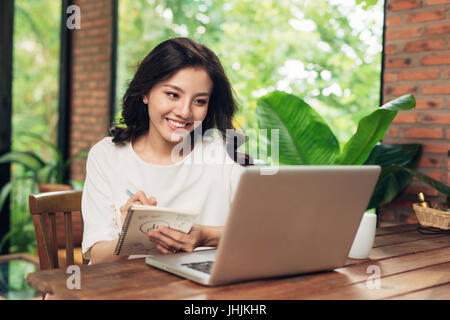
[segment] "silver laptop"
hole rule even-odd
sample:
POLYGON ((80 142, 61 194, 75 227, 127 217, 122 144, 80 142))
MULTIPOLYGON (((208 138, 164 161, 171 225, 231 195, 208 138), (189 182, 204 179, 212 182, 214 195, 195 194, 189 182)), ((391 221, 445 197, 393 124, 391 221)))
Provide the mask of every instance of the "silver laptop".
POLYGON ((246 167, 240 179, 237 191, 222 235, 218 247, 214 249, 166 255, 158 255, 146 257, 147 264, 205 285, 212 286, 256 279, 332 270, 343 266, 346 260, 363 214, 368 204, 381 170, 380 166, 279 166, 277 174, 265 175, 260 172, 261 167, 246 167))

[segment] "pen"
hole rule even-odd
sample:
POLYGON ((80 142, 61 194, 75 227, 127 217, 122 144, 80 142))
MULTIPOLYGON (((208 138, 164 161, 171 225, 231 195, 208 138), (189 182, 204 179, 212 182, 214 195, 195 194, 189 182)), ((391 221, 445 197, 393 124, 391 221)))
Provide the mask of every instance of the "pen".
POLYGON ((134 193, 132 192, 128 189, 125 190, 125 191, 128 196, 130 197, 134 196, 134 193))

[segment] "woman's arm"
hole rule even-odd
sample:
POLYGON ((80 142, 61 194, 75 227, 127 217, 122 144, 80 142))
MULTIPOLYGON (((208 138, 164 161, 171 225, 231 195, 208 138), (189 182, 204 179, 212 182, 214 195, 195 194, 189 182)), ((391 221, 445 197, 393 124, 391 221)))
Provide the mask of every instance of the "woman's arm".
POLYGON ((209 226, 201 226, 204 234, 203 239, 199 246, 210 247, 216 247, 218 244, 223 231, 224 227, 209 226))
POLYGON ((118 256, 114 254, 115 249, 118 241, 118 239, 110 241, 104 241, 98 242, 91 247, 90 251, 91 263, 93 264, 97 263, 110 262, 121 260, 128 258, 127 256, 118 256))
MULTIPOLYGON (((128 257, 126 256, 118 256, 114 254, 115 249, 118 241, 118 237, 117 239, 110 241, 101 241, 96 243, 90 248, 91 264, 97 263, 117 261, 128 257)), ((154 197, 147 198, 143 191, 139 191, 131 197, 128 200, 124 205, 120 207, 121 217, 121 225, 123 226, 126 217, 128 213, 128 209, 134 204, 156 205, 157 201, 154 197)))

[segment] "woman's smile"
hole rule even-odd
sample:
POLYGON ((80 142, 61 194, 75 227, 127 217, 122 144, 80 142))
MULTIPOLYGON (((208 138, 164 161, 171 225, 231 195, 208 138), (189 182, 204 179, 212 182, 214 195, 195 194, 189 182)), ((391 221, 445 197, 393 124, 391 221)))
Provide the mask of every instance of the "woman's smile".
POLYGON ((169 127, 174 130, 181 129, 189 129, 189 126, 193 123, 191 122, 186 122, 172 119, 168 118, 165 118, 168 123, 169 127))

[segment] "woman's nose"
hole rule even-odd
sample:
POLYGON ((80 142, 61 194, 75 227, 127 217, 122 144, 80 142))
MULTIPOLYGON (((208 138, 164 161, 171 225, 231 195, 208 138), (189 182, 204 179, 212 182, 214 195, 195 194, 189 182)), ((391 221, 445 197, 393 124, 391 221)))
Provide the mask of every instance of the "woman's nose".
POLYGON ((176 115, 179 116, 179 117, 187 120, 191 118, 192 116, 191 104, 190 100, 186 99, 187 100, 180 101, 180 103, 177 107, 175 111, 176 115))

